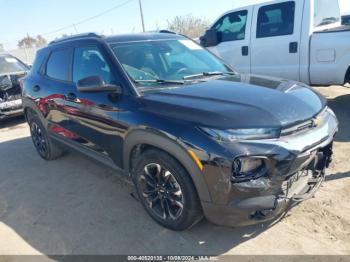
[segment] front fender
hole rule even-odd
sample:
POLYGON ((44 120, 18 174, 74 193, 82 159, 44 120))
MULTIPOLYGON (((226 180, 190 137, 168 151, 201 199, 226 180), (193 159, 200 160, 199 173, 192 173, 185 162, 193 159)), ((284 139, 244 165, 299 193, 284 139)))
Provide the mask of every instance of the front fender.
POLYGON ((202 173, 198 167, 195 162, 189 155, 186 149, 182 146, 172 137, 162 133, 151 130, 143 129, 139 129, 130 131, 125 138, 123 154, 123 166, 126 171, 130 173, 130 159, 131 153, 135 146, 142 144, 149 145, 160 149, 166 152, 178 160, 183 166, 191 177, 199 196, 200 200, 207 202, 211 202, 211 199, 205 179, 202 173))

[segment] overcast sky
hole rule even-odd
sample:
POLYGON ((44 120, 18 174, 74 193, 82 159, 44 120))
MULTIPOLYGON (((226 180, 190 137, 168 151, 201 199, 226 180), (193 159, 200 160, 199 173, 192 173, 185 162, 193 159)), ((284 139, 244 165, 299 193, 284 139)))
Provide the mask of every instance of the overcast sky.
MULTIPOLYGON (((0 0, 1 11, 0 20, 0 43, 3 43, 7 49, 16 47, 17 41, 27 34, 34 36, 40 34, 49 40, 51 40, 64 34, 73 34, 77 32, 95 32, 107 34, 112 34, 141 31, 141 24, 137 0, 45 0, 0 0), (78 24, 79 22, 114 7, 116 8, 100 17, 78 24), (118 4, 123 6, 117 8, 118 4), (73 24, 77 24, 74 28, 73 24)), ((264 0, 221 0, 217 1, 209 0, 143 0, 145 21, 147 30, 151 30, 157 27, 162 28, 166 27, 166 21, 178 15, 192 14, 197 17, 205 17, 212 21, 225 11, 241 6, 252 4, 258 2, 264 2, 264 0)), ((342 13, 350 12, 350 0, 339 0, 341 5, 342 13)))

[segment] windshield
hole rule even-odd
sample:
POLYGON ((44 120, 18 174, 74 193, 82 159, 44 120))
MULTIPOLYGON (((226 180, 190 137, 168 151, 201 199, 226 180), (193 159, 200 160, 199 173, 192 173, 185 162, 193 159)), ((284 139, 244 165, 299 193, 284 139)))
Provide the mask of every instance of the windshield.
POLYGON ((315 1, 314 2, 315 6, 314 21, 314 25, 315 27, 322 26, 338 22, 340 21, 340 10, 338 0, 317 0, 315 1))
POLYGON ((19 72, 27 71, 28 69, 24 64, 17 59, 13 57, 9 56, 0 56, 0 74, 5 74, 19 72))
POLYGON ((213 55, 191 40, 185 39, 179 40, 163 40, 153 41, 135 42, 116 44, 112 44, 112 49, 120 62, 131 78, 136 82, 149 85, 169 83, 175 84, 176 82, 180 83, 188 78, 205 77, 220 74, 220 72, 233 72, 229 68, 213 55))

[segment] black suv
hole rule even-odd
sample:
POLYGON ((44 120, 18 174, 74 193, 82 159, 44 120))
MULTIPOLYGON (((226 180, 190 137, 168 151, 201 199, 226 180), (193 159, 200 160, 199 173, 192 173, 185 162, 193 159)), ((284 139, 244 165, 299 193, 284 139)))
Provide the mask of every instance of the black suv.
POLYGON ((60 156, 65 148, 74 149, 109 166, 123 170, 123 174, 132 178, 141 203, 152 218, 165 227, 175 230, 183 230, 195 224, 204 216, 216 224, 230 226, 247 225, 276 218, 296 203, 312 197, 324 180, 326 168, 331 160, 333 140, 338 128, 338 122, 332 110, 327 107, 326 100, 309 87, 297 82, 237 73, 211 53, 186 37, 168 33, 147 33, 106 37, 94 34, 80 35, 52 42, 49 46, 39 51, 30 74, 24 79, 23 94, 23 105, 35 147, 41 157, 48 161, 60 156))

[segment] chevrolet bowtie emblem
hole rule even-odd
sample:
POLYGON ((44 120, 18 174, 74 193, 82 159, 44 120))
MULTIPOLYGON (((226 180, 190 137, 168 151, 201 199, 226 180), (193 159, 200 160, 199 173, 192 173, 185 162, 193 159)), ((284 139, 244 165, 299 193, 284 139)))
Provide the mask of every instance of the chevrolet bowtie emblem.
POLYGON ((324 117, 323 119, 323 115, 321 115, 317 117, 313 120, 313 125, 314 127, 318 127, 322 125, 324 117))

